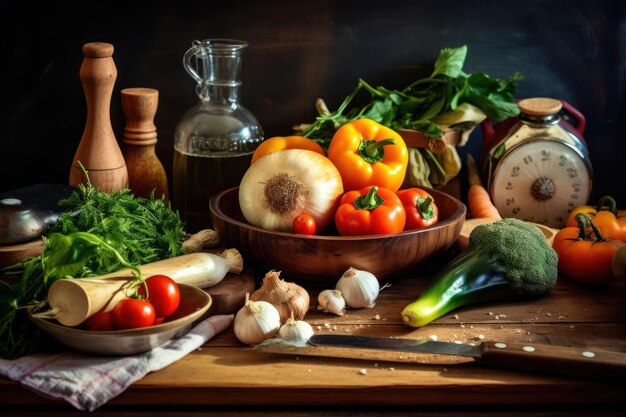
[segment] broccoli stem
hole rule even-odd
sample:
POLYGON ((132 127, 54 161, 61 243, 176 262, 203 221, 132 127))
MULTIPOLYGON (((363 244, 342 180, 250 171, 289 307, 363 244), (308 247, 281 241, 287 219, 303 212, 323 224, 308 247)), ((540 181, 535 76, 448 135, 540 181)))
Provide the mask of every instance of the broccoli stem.
POLYGON ((407 306, 402 312, 402 318, 404 323, 412 327, 421 327, 459 307, 476 303, 506 298, 516 295, 511 289, 505 274, 505 268, 483 248, 475 247, 468 249, 457 256, 438 273, 420 295, 418 299, 407 306))

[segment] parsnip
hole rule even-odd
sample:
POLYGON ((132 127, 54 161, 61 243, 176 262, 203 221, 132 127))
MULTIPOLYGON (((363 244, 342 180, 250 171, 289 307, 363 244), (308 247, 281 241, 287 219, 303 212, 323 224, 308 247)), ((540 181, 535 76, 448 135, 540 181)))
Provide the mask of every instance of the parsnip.
POLYGON ((34 316, 40 318, 53 318, 63 325, 68 326, 77 326, 100 310, 109 311, 121 300, 128 297, 124 290, 130 279, 120 277, 106 280, 89 278, 77 279, 60 279, 54 282, 48 291, 48 304, 51 309, 43 312, 35 313, 34 316))
MULTIPOLYGON (((239 274, 243 268, 243 260, 239 252, 235 248, 230 248, 219 254, 215 254, 200 252, 180 256, 139 266, 142 273, 145 277, 158 274, 167 275, 179 284, 185 284, 195 286, 201 288, 208 288, 221 282, 228 272, 239 274)), ((97 277, 100 279, 106 279, 122 277, 133 277, 131 269, 126 269, 97 277)))

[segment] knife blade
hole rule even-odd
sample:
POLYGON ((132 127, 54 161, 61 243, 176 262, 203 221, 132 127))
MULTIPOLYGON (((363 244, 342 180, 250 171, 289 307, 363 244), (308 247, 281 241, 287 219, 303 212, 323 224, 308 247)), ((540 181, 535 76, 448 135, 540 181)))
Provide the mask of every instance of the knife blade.
MULTIPOLYGON (((293 347, 286 349, 267 347, 261 350, 276 353, 285 353, 320 356, 350 357, 344 352, 339 354, 322 349, 326 347, 334 347, 346 349, 362 349, 436 355, 449 355, 461 357, 471 357, 481 366, 568 376, 592 378, 606 380, 626 377, 626 353, 603 350, 529 343, 491 342, 483 342, 475 344, 464 344, 435 341, 425 341, 403 338, 387 338, 353 335, 319 334, 311 337, 305 347, 293 347)), ((367 359, 365 356, 358 359, 367 359)))

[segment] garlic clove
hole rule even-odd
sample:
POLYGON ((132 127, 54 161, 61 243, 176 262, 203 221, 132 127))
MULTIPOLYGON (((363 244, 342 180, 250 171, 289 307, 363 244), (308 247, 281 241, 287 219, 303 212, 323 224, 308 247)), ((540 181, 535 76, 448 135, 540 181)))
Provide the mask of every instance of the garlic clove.
POLYGON ((246 303, 237 313, 234 320, 234 332, 238 340, 243 343, 253 345, 274 337, 278 332, 281 324, 278 310, 270 303, 263 301, 254 301, 249 299, 249 295, 247 292, 246 297, 246 303))
POLYGON ((375 306, 375 301, 378 296, 380 290, 380 286, 377 278, 372 273, 354 268, 350 267, 342 276, 338 281, 336 285, 336 289, 340 290, 348 306, 354 308, 371 308, 375 306))
POLYGON ((308 292, 302 287, 292 282, 286 282, 280 278, 280 271, 271 270, 265 275, 262 286, 257 290, 251 294, 250 299, 256 301, 265 301, 274 305, 279 312, 282 324, 286 322, 292 312, 296 320, 300 320, 304 318, 309 309, 310 299, 308 292))
POLYGON ((320 292, 318 296, 318 310, 321 310, 327 313, 331 313, 336 314, 342 316, 345 314, 346 306, 346 302, 342 295, 341 291, 336 289, 328 289, 320 292))

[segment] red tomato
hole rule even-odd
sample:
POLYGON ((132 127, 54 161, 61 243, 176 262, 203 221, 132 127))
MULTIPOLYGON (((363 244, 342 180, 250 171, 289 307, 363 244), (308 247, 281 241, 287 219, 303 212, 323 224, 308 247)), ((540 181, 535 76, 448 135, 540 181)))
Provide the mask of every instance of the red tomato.
POLYGON ((112 311, 112 317, 115 328, 119 330, 152 326, 155 320, 155 311, 153 307, 148 301, 132 298, 128 298, 118 302, 112 311))
POLYGON ((560 230, 554 238, 552 246, 558 256, 558 268, 560 273, 582 284, 605 284, 611 282, 615 277, 612 267, 613 256, 617 249, 624 244, 622 241, 613 239, 603 239, 599 229, 585 213, 578 213, 575 217, 579 227, 566 227, 560 230), (593 233, 587 234, 590 226, 593 233))
POLYGON ((316 233, 316 223, 315 219, 311 216, 304 213, 297 216, 293 221, 293 232, 299 234, 305 234, 312 235, 316 233))
POLYGON ((100 311, 90 317, 86 322, 86 326, 87 330, 94 331, 110 331, 114 330, 113 318, 111 311, 100 311))
MULTIPOLYGON (((147 300, 153 305, 155 312, 157 318, 164 318, 175 312, 179 305, 180 301, 180 289, 174 280, 167 276, 163 275, 155 275, 146 279, 145 281, 148 288, 148 295, 147 300)), ((140 285, 138 288, 138 292, 142 297, 146 297, 144 285, 140 285)))

